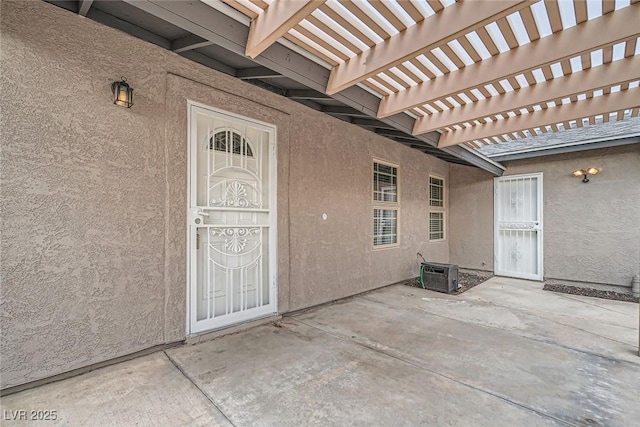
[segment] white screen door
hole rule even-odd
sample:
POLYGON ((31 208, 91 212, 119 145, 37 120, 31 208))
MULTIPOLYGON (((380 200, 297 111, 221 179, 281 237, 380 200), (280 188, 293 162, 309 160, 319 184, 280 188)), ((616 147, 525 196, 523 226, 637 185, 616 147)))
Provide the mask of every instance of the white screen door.
POLYGON ((276 166, 275 127, 189 102, 189 170, 190 184, 188 220, 189 246, 189 333, 198 333, 269 315, 276 312, 276 210, 276 166))
POLYGON ((494 217, 495 223, 494 258, 495 262, 494 269, 496 275, 538 280, 543 280, 543 203, 543 180, 541 173, 494 178, 494 217))

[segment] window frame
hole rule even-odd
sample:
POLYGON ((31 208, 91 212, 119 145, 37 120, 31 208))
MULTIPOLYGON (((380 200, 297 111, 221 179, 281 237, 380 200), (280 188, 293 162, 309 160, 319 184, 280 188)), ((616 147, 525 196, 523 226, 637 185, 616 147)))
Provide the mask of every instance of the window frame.
POLYGON ((446 181, 445 177, 433 174, 429 174, 428 189, 428 216, 427 220, 428 224, 428 232, 429 242, 438 242, 445 241, 447 237, 446 227, 447 221, 447 211, 446 213, 447 200, 446 181), (442 206, 432 206, 431 201, 432 201, 431 194, 431 179, 433 178, 442 181, 442 206), (442 238, 432 239, 431 221, 431 213, 442 213, 442 238))
POLYGON ((371 192, 372 207, 371 211, 371 222, 370 229, 372 233, 372 237, 370 241, 372 245, 372 250, 379 250, 383 249, 396 248, 400 246, 400 210, 401 206, 400 187, 400 167, 398 164, 377 158, 373 158, 371 163, 372 167, 372 173, 369 178, 372 187, 371 192), (376 164, 382 165, 395 168, 396 188, 396 202, 375 200, 376 192, 375 184, 376 164), (376 210, 386 210, 395 211, 396 224, 395 233, 396 240, 394 243, 378 244, 375 243, 376 237, 374 230, 376 218, 375 216, 376 210))
POLYGON ((250 141, 241 132, 234 128, 230 127, 222 127, 210 132, 207 149, 211 151, 217 151, 230 154, 236 156, 245 156, 248 158, 255 158, 253 154, 254 149, 250 141), (231 148, 229 150, 223 150, 216 148, 216 136, 221 133, 230 134, 230 141, 225 141, 226 146, 231 148), (235 152, 235 141, 234 137, 236 134, 240 139, 239 143, 240 150, 239 154, 235 152), (242 151, 244 146, 244 152, 242 151))

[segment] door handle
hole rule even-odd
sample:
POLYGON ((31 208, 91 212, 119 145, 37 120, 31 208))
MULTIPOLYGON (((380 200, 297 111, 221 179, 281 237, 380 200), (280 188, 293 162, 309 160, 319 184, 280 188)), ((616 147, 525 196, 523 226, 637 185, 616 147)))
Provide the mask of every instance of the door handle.
POLYGON ((202 224, 203 222, 203 218, 201 217, 208 217, 209 213, 204 212, 201 208, 191 208, 193 209, 189 209, 187 214, 188 224, 193 225, 193 224, 198 225, 202 224))
POLYGON ((197 217, 196 217, 194 221, 196 224, 200 224, 202 222, 201 218, 198 217, 203 216, 209 217, 209 214, 205 212, 200 208, 198 209, 197 209, 195 213, 197 217))

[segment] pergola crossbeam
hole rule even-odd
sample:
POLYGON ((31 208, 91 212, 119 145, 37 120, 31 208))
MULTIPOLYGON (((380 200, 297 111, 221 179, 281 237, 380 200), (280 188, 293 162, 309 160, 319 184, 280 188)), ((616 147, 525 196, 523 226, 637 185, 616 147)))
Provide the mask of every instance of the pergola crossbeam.
MULTIPOLYGON (((249 27, 218 11, 203 2, 186 2, 150 0, 122 0, 131 5, 192 33, 211 41, 215 44, 241 56, 245 53, 249 27)), ((254 59, 255 63, 273 70, 307 87, 320 92, 326 88, 330 72, 321 65, 279 43, 277 43, 254 59)), ((321 111, 334 115, 354 113, 366 117, 374 117, 380 102, 379 98, 358 86, 353 86, 332 97, 350 107, 323 106, 321 111)), ((454 146, 439 150, 437 153, 444 152, 498 176, 502 174, 505 168, 477 152, 462 146, 454 146)), ((412 131, 415 119, 405 114, 399 114, 386 118, 382 121, 404 131, 408 134, 412 131)), ((432 145, 436 146, 439 134, 435 132, 421 135, 415 138, 432 145)), ((184 57, 188 54, 198 52, 183 52, 184 57)))
POLYGON ((377 120, 371 119, 355 118, 351 120, 351 123, 362 127, 382 129, 395 130, 395 127, 392 126, 377 120))
POLYGON ((405 139, 414 141, 416 139, 414 139, 409 135, 405 134, 404 132, 393 129, 387 129, 382 128, 378 129, 375 129, 374 133, 388 137, 396 138, 403 138, 405 139))
POLYGON ((620 13, 612 13, 565 30, 468 66, 464 68, 436 78, 383 98, 377 116, 381 118, 475 88, 480 88, 490 83, 531 71, 544 66, 559 62, 567 62, 571 58, 623 41, 635 38, 640 35, 640 28, 637 24, 640 20, 640 4, 633 4, 620 13))
POLYGON ((608 87, 640 78, 640 57, 631 57, 625 59, 558 78, 550 81, 519 89, 509 93, 444 111, 428 116, 422 116, 416 121, 413 133, 415 135, 444 128, 459 123, 472 122, 477 119, 520 109, 548 102, 555 99, 571 97, 601 88, 608 87))
POLYGON ((179 53, 179 55, 206 66, 232 76, 235 76, 237 72, 235 68, 229 66, 213 58, 207 56, 196 51, 190 50, 179 53))
POLYGON ((237 77, 243 80, 258 79, 266 79, 273 78, 282 77, 282 75, 276 72, 271 70, 266 67, 259 66, 255 67, 240 69, 238 69, 236 77, 237 77))
POLYGON ((171 43, 171 50, 176 53, 186 52, 184 51, 192 50, 211 45, 214 43, 195 35, 191 34, 186 36, 179 39, 173 40, 171 43))
POLYGON ((323 100, 332 99, 326 95, 313 90, 303 89, 287 89, 285 93, 285 97, 292 99, 296 99, 319 100, 323 100))
POLYGON ((78 5, 78 14, 86 17, 94 1, 95 0, 79 0, 78 5))
POLYGON ((322 111, 327 114, 334 116, 344 116, 366 118, 370 118, 370 116, 363 112, 357 110, 350 107, 338 106, 323 106, 322 111))
POLYGON ((447 132, 442 134, 438 144, 439 148, 452 146, 466 142, 499 136, 533 128, 541 127, 549 125, 553 127, 561 123, 618 111, 622 111, 640 106, 640 89, 628 89, 628 90, 592 98, 536 112, 532 114, 525 114, 484 124, 447 132))
POLYGON ((276 0, 251 22, 249 34, 246 47, 246 55, 252 58, 256 57, 275 42, 327 0, 276 0))
POLYGON ((413 59, 420 54, 445 44, 489 23, 529 6, 535 1, 525 0, 507 2, 491 1, 483 2, 471 1, 457 4, 445 9, 390 38, 368 50, 338 65, 332 70, 326 92, 333 94, 352 86, 408 60, 413 59))

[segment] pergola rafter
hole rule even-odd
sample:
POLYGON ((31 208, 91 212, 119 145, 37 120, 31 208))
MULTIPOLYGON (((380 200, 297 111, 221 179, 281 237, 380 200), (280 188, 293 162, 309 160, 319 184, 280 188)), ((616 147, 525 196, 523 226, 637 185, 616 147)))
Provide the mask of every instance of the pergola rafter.
MULTIPOLYGON (((414 121, 412 133, 420 137, 442 133, 442 142, 448 145, 457 140, 466 149, 476 150, 488 144, 501 143, 542 133, 624 119, 638 115, 638 107, 610 105, 607 113, 585 114, 580 118, 555 119, 538 127, 538 119, 564 111, 590 111, 588 105, 624 98, 615 92, 635 91, 640 81, 640 25, 640 0, 625 2, 610 0, 592 1, 568 0, 560 4, 555 0, 455 1, 429 0, 425 1, 333 0, 314 2, 305 0, 284 11, 282 6, 293 0, 222 0, 252 20, 251 34, 246 53, 257 54, 281 37, 309 54, 308 58, 328 69, 328 82, 308 99, 318 100, 321 91, 336 98, 353 89, 363 89, 380 98, 375 115, 380 121, 407 115, 414 121), (262 22, 262 36, 256 38, 262 22)), ((204 41, 175 40, 173 48, 185 50, 204 41)))
POLYGON ((497 19, 502 18, 514 12, 530 6, 536 0, 519 0, 510 2, 502 2, 492 1, 480 3, 471 1, 457 4, 452 7, 444 9, 439 12, 377 45, 371 49, 356 56, 333 68, 326 91, 329 94, 333 94, 365 80, 415 57, 447 43, 471 31, 497 19))
POLYGON ((623 112, 628 109, 633 109, 640 106, 640 89, 635 88, 577 102, 571 103, 531 113, 470 127, 443 133, 438 144, 438 148, 447 147, 481 139, 499 137, 527 129, 533 129, 546 126, 556 126, 561 123, 576 120, 580 120, 594 116, 616 112, 623 112))
POLYGON ((416 121, 413 133, 415 135, 467 122, 472 122, 477 119, 518 110, 552 101, 556 99, 573 97, 586 92, 625 83, 640 78, 640 57, 631 57, 611 63, 589 69, 528 87, 522 88, 501 96, 494 96, 482 101, 468 104, 439 113, 421 117, 416 121))
POLYGON ((92 5, 94 0, 80 0, 78 3, 78 14, 82 16, 87 16, 88 12, 92 5))
POLYGON ((559 32, 526 45, 505 52, 435 79, 423 82, 418 85, 383 98, 377 116, 382 118, 468 90, 481 87, 506 78, 529 72, 544 66, 564 61, 625 40, 634 39, 640 36, 640 5, 631 5, 622 13, 612 13, 559 32))
POLYGON ((246 52, 247 56, 254 58, 284 35, 306 17, 323 4, 327 0, 275 0, 259 15, 251 22, 250 30, 247 43, 246 52))

